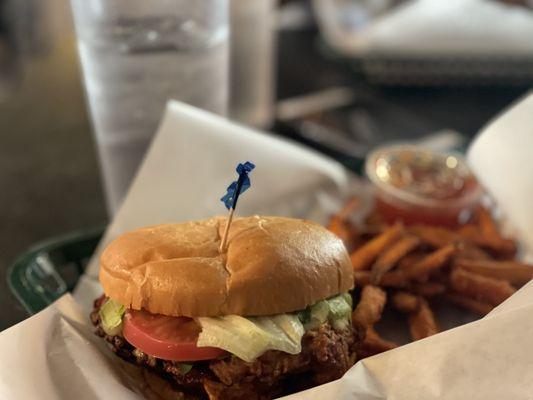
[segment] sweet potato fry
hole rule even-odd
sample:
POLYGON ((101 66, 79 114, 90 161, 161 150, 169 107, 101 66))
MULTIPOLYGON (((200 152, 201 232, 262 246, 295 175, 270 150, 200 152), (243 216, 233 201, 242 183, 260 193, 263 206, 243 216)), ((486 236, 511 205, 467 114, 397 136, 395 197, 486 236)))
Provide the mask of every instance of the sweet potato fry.
POLYGON ((408 231, 414 234, 419 237, 421 241, 434 248, 440 248, 454 241, 458 241, 462 238, 458 234, 452 231, 445 228, 431 226, 419 225, 416 225, 409 227, 408 231))
POLYGON ((516 251, 516 245, 514 241, 510 239, 505 239, 499 236, 488 236, 481 233, 473 226, 469 225, 465 225, 458 230, 458 234, 465 240, 470 242, 480 247, 494 252, 496 255, 504 257, 510 257, 515 255, 516 251))
POLYGON ((455 233, 462 237, 464 239, 471 240, 467 237, 470 235, 479 234, 477 226, 472 223, 468 223, 461 226, 457 229, 455 233))
POLYGON ((357 208, 359 208, 361 204, 361 201, 359 197, 355 196, 353 196, 348 200, 342 208, 337 214, 337 217, 343 220, 347 220, 352 214, 356 212, 357 208))
POLYGON ((475 245, 469 242, 462 242, 463 247, 459 254, 458 254, 456 258, 476 260, 489 260, 493 258, 485 251, 481 249, 475 245))
POLYGON ((405 235, 383 252, 377 259, 372 268, 371 279, 374 284, 379 284, 383 274, 392 269, 400 259, 420 245, 420 240, 418 237, 411 235, 405 235))
POLYGON ((364 225, 358 228, 360 235, 363 239, 365 239, 370 240, 380 235, 386 230, 390 227, 386 225, 380 226, 373 226, 364 225))
POLYGON ((360 205, 360 199, 354 196, 347 202, 339 212, 331 217, 328 229, 341 238, 347 247, 351 247, 352 243, 356 238, 357 232, 353 224, 349 221, 349 217, 353 214, 360 205))
POLYGON ((416 283, 412 284, 411 289, 414 293, 424 297, 433 297, 442 294, 446 291, 446 287, 444 284, 436 282, 427 282, 423 283, 416 283))
POLYGON ((354 280, 355 286, 362 287, 366 286, 371 284, 370 279, 370 271, 366 271, 356 270, 354 272, 354 280))
MULTIPOLYGON (((380 287, 384 287, 403 288, 408 286, 408 281, 403 271, 390 271, 384 274, 381 278, 380 287)), ((370 271, 359 271, 355 270, 354 273, 355 286, 363 286, 371 284, 371 275, 370 271)))
POLYGON ((483 316, 489 313, 494 307, 493 305, 480 301, 470 298, 462 294, 454 292, 446 293, 445 298, 452 303, 462 308, 466 309, 483 316))
POLYGON ((463 240, 470 241, 469 236, 475 234, 475 235, 479 234, 478 227, 478 226, 473 223, 468 223, 459 227, 456 231, 457 234, 463 238, 463 240))
POLYGON ((425 252, 419 250, 415 250, 415 251, 410 253, 403 257, 401 259, 398 263, 396 268, 399 270, 404 270, 407 266, 415 264, 428 254, 425 252))
POLYGON ((475 218, 477 222, 480 232, 484 235, 494 237, 501 237, 496 223, 492 217, 489 211, 483 206, 479 206, 475 212, 475 218))
POLYGON ((476 300, 487 302, 493 305, 498 305, 512 295, 516 290, 507 281, 488 277, 469 272, 461 268, 455 268, 450 275, 450 284, 453 290, 466 295, 476 300))
POLYGON ((350 247, 353 239, 355 235, 355 230, 348 221, 343 219, 338 216, 333 216, 330 221, 329 226, 328 224, 328 229, 341 239, 347 247, 350 247))
POLYGON ((369 226, 382 226, 386 225, 386 224, 381 214, 375 209, 374 209, 367 215, 364 221, 364 225, 369 226))
POLYGON ((409 319, 409 326, 412 339, 416 341, 417 340, 425 338, 439 332, 439 328, 434 315, 431 309, 428 304, 424 299, 420 299, 420 303, 418 308, 415 312, 410 314, 409 319))
POLYGON ((398 345, 390 341, 384 339, 371 327, 367 329, 364 341, 363 342, 362 347, 359 353, 360 358, 363 358, 372 356, 392 349, 397 347, 398 345))
POLYGON ((457 253, 460 248, 458 244, 452 242, 440 248, 429 254, 417 263, 407 267, 403 270, 407 278, 422 281, 426 281, 430 273, 439 269, 446 265, 453 255, 457 253))
POLYGON ((482 247, 484 247, 495 252, 497 256, 508 259, 512 258, 516 256, 517 247, 515 241, 510 239, 500 238, 496 238, 480 236, 475 243, 482 247))
POLYGON ((367 285, 362 290, 360 300, 352 314, 352 319, 354 326, 360 327, 366 329, 374 325, 381 317, 387 298, 385 291, 375 286, 367 285))
POLYGON ((470 272, 497 279, 502 279, 512 284, 521 286, 533 279, 533 266, 515 261, 499 261, 477 260, 459 259, 455 261, 454 265, 470 272))
POLYGON ((384 248, 399 237, 403 230, 403 226, 400 224, 394 224, 378 236, 369 241, 351 253, 351 259, 354 270, 365 270, 369 268, 371 264, 381 252, 384 248))
POLYGON ((420 298, 408 292, 401 291, 396 293, 392 297, 392 303, 395 308, 400 311, 406 313, 412 313, 417 311, 420 305, 420 298))

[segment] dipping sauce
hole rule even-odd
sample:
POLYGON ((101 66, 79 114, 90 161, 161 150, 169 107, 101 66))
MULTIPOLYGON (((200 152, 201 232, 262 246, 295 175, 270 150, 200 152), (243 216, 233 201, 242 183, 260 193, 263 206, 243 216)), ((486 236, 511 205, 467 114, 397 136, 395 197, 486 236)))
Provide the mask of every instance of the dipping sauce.
POLYGON ((372 152, 367 158, 365 167, 368 178, 372 181, 376 188, 376 206, 388 222, 400 220, 407 224, 421 223, 431 225, 441 225, 449 227, 456 227, 461 220, 467 218, 473 208, 478 202, 482 193, 481 187, 461 156, 454 154, 442 154, 417 146, 397 145, 395 146, 383 147, 372 152))

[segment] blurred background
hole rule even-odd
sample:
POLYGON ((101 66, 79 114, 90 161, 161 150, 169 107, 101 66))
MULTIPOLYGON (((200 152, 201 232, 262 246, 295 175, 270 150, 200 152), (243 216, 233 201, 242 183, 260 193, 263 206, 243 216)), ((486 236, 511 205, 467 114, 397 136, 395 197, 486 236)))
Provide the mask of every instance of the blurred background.
POLYGON ((359 174, 366 153, 380 144, 406 140, 418 141, 437 148, 462 150, 486 122, 529 90, 533 82, 533 3, 525 0, 315 0, 311 1, 241 0, 55 0, 0 0, 0 274, 0 331, 28 316, 25 308, 11 295, 5 278, 10 264, 34 243, 74 231, 85 232, 104 227, 115 212, 156 129, 167 98, 175 98, 246 124, 289 138, 328 154, 359 174))

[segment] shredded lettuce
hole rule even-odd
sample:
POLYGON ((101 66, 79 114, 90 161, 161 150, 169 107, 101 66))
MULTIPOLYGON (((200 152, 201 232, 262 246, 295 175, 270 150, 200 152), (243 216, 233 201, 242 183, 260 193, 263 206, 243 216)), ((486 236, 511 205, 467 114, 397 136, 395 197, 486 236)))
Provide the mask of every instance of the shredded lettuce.
POLYGON ((344 330, 348 328, 351 324, 351 318, 347 317, 343 317, 345 318, 342 318, 330 321, 333 327, 337 330, 344 330))
POLYGON ((301 353, 301 339, 305 331, 302 324, 295 314, 281 314, 270 317, 257 317, 247 318, 235 315, 231 315, 213 318, 205 317, 196 318, 202 327, 197 343, 197 347, 217 347, 225 350, 245 361, 250 362, 269 350, 278 350, 293 354, 301 353))
POLYGON ((192 367, 193 369, 193 364, 185 363, 177 363, 179 369, 181 374, 184 375, 191 371, 192 367))
POLYGON ((350 315, 353 305, 353 300, 351 295, 349 292, 346 292, 339 295, 349 304, 350 308, 350 315))
POLYGON ((332 320, 344 319, 351 314, 351 305, 347 302, 345 297, 341 295, 325 300, 327 302, 329 309, 329 319, 332 320))
POLYGON ((298 354, 301 350, 301 339, 305 332, 304 328, 296 316, 292 314, 281 314, 270 317, 278 327, 282 329, 285 335, 289 337, 295 345, 293 348, 298 349, 298 354))
POLYGON ((315 329, 322 324, 328 321, 337 329, 346 329, 349 325, 351 321, 352 303, 352 299, 349 293, 344 293, 328 299, 320 301, 298 313, 301 322, 304 324, 305 330, 315 329))
POLYGON ((122 330, 122 318, 125 312, 125 307, 111 299, 108 299, 102 306, 99 311, 99 314, 103 329, 107 335, 114 336, 120 334, 122 330))
POLYGON ((305 325, 306 324, 310 321, 311 317, 311 311, 310 307, 307 307, 307 308, 298 312, 297 315, 301 323, 305 325))
POLYGON ((320 301, 309 307, 308 308, 310 313, 309 320, 304 324, 305 330, 309 330, 314 329, 326 322, 328 320, 329 312, 330 312, 328 304, 326 301, 320 301))

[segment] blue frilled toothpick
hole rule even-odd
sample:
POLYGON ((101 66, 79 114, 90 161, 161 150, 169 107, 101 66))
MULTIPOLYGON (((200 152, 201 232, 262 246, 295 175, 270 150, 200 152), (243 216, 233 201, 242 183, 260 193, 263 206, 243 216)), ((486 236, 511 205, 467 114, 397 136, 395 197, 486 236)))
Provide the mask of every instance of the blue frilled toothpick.
POLYGON ((251 183, 248 175, 256 166, 251 162, 247 161, 244 163, 239 163, 236 170, 239 176, 237 181, 232 182, 227 189, 227 193, 220 199, 229 211, 229 212, 225 228, 222 238, 219 250, 221 252, 225 251, 229 229, 231 224, 239 196, 251 186, 251 183))

